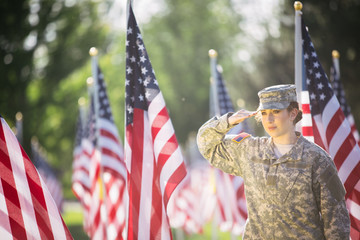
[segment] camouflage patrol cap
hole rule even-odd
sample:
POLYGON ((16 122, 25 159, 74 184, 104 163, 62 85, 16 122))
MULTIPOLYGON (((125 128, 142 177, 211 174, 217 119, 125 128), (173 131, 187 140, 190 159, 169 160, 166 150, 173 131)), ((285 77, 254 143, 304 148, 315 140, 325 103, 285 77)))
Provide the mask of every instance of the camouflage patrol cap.
POLYGON ((285 85, 277 85, 268 87, 258 92, 259 99, 260 101, 259 105, 258 110, 273 109, 283 109, 287 108, 290 104, 291 102, 295 102, 297 101, 295 85, 287 84, 285 85))

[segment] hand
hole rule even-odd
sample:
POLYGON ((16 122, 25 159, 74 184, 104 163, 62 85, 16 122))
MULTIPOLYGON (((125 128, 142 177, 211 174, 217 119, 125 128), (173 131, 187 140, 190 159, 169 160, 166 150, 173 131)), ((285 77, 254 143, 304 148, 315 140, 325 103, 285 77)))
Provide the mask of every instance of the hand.
POLYGON ((228 121, 230 125, 233 125, 238 124, 245 120, 246 119, 251 117, 255 115, 256 115, 257 111, 250 111, 243 109, 241 109, 228 118, 228 121))

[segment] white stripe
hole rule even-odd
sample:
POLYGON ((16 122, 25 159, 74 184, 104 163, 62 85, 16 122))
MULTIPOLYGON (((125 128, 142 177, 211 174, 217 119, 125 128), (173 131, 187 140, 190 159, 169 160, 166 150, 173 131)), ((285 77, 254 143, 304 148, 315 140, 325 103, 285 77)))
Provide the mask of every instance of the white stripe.
POLYGON ((159 113, 165 106, 165 102, 164 100, 161 92, 159 92, 155 98, 151 101, 151 103, 148 108, 149 121, 150 125, 151 126, 154 120, 159 113))
POLYGON ((11 230, 8 214, 6 202, 3 191, 2 182, 1 180, 0 183, 0 234, 1 238, 6 239, 12 239, 11 230))
POLYGON ((54 238, 57 239, 61 240, 66 239, 66 236, 62 221, 61 216, 58 209, 56 204, 49 191, 46 185, 42 179, 40 179, 45 199, 46 204, 52 232, 53 232, 54 238))
POLYGON ((163 125, 163 126, 160 130, 156 136, 156 137, 154 140, 154 151, 156 159, 156 161, 158 161, 159 153, 160 155, 161 151, 170 138, 173 136, 174 132, 170 119, 163 125))
POLYGON ((358 144, 357 146, 356 144, 346 159, 341 166, 338 172, 340 178, 343 183, 344 183, 350 174, 353 169, 355 168, 359 161, 360 151, 358 144))
POLYGON ((311 128, 312 124, 312 119, 311 114, 303 114, 302 118, 303 117, 301 121, 301 125, 304 127, 305 126, 310 126, 311 128))
POLYGON ((161 172, 160 177, 160 182, 161 192, 163 196, 168 181, 172 175, 179 167, 183 162, 183 160, 181 152, 179 147, 177 147, 177 149, 173 152, 164 165, 161 172))
POLYGON ((107 167, 113 169, 118 172, 120 173, 120 175, 124 177, 125 180, 126 178, 126 171, 125 166, 116 159, 113 158, 106 155, 102 155, 102 165, 103 167, 107 167))
POLYGON ((323 108, 322 117, 322 122, 326 130, 328 127, 329 122, 330 122, 337 111, 339 110, 340 106, 338 101, 335 95, 332 96, 332 97, 326 105, 324 109, 323 108))
POLYGON ((325 148, 326 148, 325 150, 329 149, 328 148, 328 145, 325 133, 325 131, 321 116, 320 114, 313 116, 313 118, 316 124, 316 126, 318 130, 320 136, 325 148))
POLYGON ((111 133, 118 139, 119 143, 121 143, 118 132, 118 130, 115 124, 107 120, 108 119, 99 118, 99 125, 101 129, 105 129, 107 131, 111 133))
POLYGON ((329 153, 332 158, 334 158, 340 148, 349 135, 350 133, 350 127, 348 123, 345 118, 338 128, 335 133, 329 145, 329 153))
MULTIPOLYGON (((146 111, 144 111, 144 127, 143 150, 143 160, 141 186, 141 190, 139 220, 138 227, 139 231, 138 239, 150 239, 150 227, 152 204, 152 195, 154 163, 154 156, 150 129, 148 116, 146 111)), ((138 184, 137 182, 133 184, 138 184)))
POLYGON ((121 159, 123 159, 123 150, 122 148, 117 142, 113 141, 113 139, 102 136, 99 139, 99 146, 102 148, 106 148, 110 150, 116 154, 121 159))
POLYGON ((311 103, 310 102, 309 96, 309 92, 307 91, 302 91, 301 94, 301 103, 302 105, 307 104, 311 103))
POLYGON ((38 227, 36 223, 36 219, 34 210, 30 191, 25 172, 24 161, 17 139, 9 128, 5 121, 6 120, 1 119, 4 130, 4 134, 6 142, 14 178, 16 186, 12 186, 17 189, 17 191, 19 198, 20 206, 24 222, 24 226, 26 230, 27 237, 30 239, 40 239, 40 235, 38 227))
POLYGON ((313 136, 302 136, 309 141, 313 142, 314 144, 315 141, 313 136))
MULTIPOLYGON (((125 153, 124 157, 127 170, 130 175, 131 173, 131 162, 132 154, 132 150, 126 138, 126 134, 128 133, 125 133, 124 142, 125 144, 124 145, 125 153)), ((126 128, 126 126, 124 127, 126 128)), ((126 131, 126 129, 124 130, 126 131)))
POLYGON ((165 240, 170 239, 171 239, 170 233, 170 229, 167 216, 164 209, 164 204, 162 204, 162 210, 163 212, 161 222, 162 220, 161 225, 161 239, 165 240))
POLYGON ((346 204, 349 211, 351 215, 358 219, 359 221, 360 219, 360 206, 355 202, 348 198, 346 201, 346 204))

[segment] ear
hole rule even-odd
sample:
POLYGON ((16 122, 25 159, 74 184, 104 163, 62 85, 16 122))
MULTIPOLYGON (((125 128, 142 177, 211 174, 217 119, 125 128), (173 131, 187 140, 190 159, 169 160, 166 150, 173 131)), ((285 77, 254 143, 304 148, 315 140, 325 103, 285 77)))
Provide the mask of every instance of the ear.
POLYGON ((290 120, 293 121, 294 121, 296 117, 298 114, 299 110, 295 108, 291 110, 290 115, 290 120))

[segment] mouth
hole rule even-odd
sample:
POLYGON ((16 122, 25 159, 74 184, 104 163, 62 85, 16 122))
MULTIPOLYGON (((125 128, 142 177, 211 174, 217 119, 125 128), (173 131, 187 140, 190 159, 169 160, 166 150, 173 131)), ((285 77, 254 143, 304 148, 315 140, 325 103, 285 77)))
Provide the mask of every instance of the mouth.
POLYGON ((271 126, 267 128, 269 129, 267 130, 272 131, 274 130, 278 127, 274 126, 271 126))

